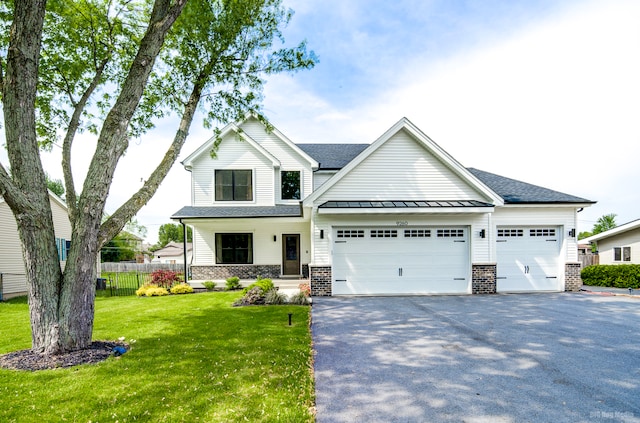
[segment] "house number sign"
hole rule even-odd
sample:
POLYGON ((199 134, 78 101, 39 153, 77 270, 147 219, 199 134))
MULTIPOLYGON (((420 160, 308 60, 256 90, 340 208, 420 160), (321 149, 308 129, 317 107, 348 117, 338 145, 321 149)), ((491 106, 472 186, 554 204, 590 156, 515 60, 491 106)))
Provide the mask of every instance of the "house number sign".
POLYGON ((396 221, 396 225, 399 226, 408 226, 408 221, 396 221))

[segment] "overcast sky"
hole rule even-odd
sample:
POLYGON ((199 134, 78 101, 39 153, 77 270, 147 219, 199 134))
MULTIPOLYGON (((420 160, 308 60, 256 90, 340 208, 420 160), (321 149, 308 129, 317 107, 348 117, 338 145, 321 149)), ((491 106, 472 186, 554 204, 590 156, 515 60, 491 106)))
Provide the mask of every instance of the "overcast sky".
MULTIPOLYGON (((463 0, 284 0, 296 13, 284 36, 292 46, 305 37, 321 61, 313 70, 269 78, 265 91, 264 111, 268 119, 295 143, 351 142, 370 143, 405 116, 463 165, 477 168, 599 202, 579 214, 579 231, 589 230, 601 214, 616 213, 618 225, 640 217, 640 164, 640 2, 633 0, 463 0)), ((175 131, 175 121, 165 121, 155 131, 133 142, 118 170, 107 206, 111 213, 137 188, 159 161, 175 131)), ((159 225, 170 222, 169 216, 190 202, 190 174, 177 163, 153 200, 138 213, 138 221, 148 228, 148 241, 156 242, 159 225)), ((181 154, 182 160, 212 135, 197 121, 181 154)), ((73 153, 77 173, 85 172, 94 144, 79 142, 73 153)), ((44 156, 44 163, 51 176, 60 177, 58 150, 44 156)))

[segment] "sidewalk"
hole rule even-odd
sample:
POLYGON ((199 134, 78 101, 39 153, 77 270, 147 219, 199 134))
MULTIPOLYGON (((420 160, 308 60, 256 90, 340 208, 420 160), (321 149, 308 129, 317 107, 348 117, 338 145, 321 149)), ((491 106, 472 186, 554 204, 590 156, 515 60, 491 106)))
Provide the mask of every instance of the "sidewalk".
POLYGON ((590 293, 604 295, 623 295, 636 297, 636 296, 640 298, 640 289, 631 289, 631 291, 627 288, 619 288, 609 287, 593 286, 583 285, 580 291, 590 293))

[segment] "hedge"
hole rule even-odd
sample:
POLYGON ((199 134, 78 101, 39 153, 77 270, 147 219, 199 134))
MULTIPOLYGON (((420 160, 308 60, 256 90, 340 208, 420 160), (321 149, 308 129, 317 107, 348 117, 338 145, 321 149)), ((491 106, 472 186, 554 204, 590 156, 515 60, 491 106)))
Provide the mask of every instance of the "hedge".
POLYGON ((640 265, 630 264, 624 264, 622 265, 596 265, 588 266, 582 269, 581 274, 582 281, 585 285, 624 288, 632 288, 636 289, 640 288, 640 265))

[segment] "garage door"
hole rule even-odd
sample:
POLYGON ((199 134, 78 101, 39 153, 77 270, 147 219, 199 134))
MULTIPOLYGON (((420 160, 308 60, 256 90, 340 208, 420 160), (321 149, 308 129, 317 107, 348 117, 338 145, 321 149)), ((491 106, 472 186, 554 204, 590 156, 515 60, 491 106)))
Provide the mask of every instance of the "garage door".
POLYGON ((333 294, 398 294, 469 293, 470 269, 468 227, 442 227, 390 228, 338 228, 334 230, 333 249, 333 294))
POLYGON ((511 227, 497 229, 497 246, 496 250, 497 258, 497 292, 506 292, 561 291, 563 283, 560 272, 560 233, 559 228, 555 227, 542 228, 538 227, 511 227))

